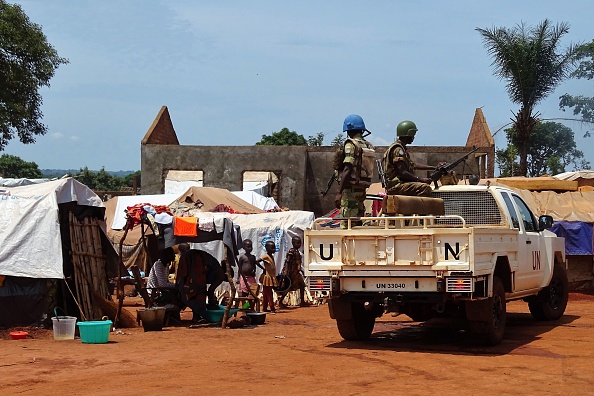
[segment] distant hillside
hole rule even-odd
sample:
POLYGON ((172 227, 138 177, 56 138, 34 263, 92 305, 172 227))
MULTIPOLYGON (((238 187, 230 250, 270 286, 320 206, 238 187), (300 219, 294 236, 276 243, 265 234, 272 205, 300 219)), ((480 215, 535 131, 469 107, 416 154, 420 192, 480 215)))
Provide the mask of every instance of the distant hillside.
MULTIPOLYGON (((40 169, 44 178, 53 178, 57 177, 58 178, 63 176, 67 174, 71 174, 71 175, 79 173, 80 169, 66 169, 68 170, 60 169, 40 169)), ((135 172, 136 171, 125 171, 121 170, 119 171, 105 171, 109 174, 113 176, 122 177, 126 176, 135 172)), ((99 172, 95 171, 91 170, 93 172, 99 172)))

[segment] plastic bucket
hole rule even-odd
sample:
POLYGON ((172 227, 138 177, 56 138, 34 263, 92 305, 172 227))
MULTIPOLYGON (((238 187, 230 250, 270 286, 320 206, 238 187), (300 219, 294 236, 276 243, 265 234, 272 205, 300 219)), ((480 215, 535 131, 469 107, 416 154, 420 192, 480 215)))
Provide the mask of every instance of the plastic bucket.
POLYGON ((97 344, 107 343, 109 338, 109 334, 112 323, 111 319, 104 321, 96 321, 78 322, 80 336, 82 343, 97 344))
POLYGON ((163 326, 164 319, 166 311, 166 308, 162 307, 155 307, 151 308, 142 309, 138 310, 138 314, 145 332, 150 331, 161 331, 163 326))
POLYGON ((77 318, 70 316, 55 316, 57 317, 52 317, 54 340, 73 340, 75 333, 75 327, 77 318))

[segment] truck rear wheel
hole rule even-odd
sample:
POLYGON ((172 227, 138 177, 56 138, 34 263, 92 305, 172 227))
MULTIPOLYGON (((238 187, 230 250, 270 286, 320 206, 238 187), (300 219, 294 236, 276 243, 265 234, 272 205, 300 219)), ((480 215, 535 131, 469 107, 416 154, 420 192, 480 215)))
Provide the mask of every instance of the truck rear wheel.
POLYGON ((493 279, 493 294, 490 300, 489 306, 491 311, 490 320, 486 321, 471 321, 470 324, 471 331, 482 336, 486 344, 493 345, 499 344, 503 338, 506 324, 506 307, 505 290, 502 282, 500 278, 495 276, 493 279))
POLYGON ((338 330, 342 338, 346 340, 364 340, 369 338, 373 330, 375 323, 375 313, 371 310, 366 310, 363 303, 351 303, 352 315, 352 319, 346 320, 336 319, 338 330))
POLYGON ((556 320, 562 317, 566 308, 568 300, 568 281, 565 269, 560 264, 555 263, 552 277, 548 286, 540 291, 538 295, 531 299, 528 304, 530 312, 535 319, 543 321, 556 320))

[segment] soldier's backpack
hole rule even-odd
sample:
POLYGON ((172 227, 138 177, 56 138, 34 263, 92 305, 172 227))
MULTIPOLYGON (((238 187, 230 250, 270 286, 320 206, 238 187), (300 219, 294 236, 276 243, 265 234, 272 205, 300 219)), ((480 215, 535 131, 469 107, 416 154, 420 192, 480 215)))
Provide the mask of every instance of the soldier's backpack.
POLYGON ((333 168, 338 174, 339 175, 341 174, 344 167, 344 160, 345 156, 344 147, 344 143, 338 147, 334 154, 333 163, 333 168))

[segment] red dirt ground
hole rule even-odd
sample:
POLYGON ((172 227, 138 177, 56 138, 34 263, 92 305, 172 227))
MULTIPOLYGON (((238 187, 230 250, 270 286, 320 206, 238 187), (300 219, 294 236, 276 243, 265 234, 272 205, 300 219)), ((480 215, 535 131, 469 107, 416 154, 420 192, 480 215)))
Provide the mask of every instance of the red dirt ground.
MULTIPOLYGON (((425 395, 435 393, 442 395, 594 395, 594 295, 573 293, 563 320, 555 323, 537 322, 532 319, 524 302, 513 302, 508 305, 508 325, 505 339, 498 347, 485 347, 470 339, 464 331, 440 321, 417 323, 403 315, 396 317, 386 315, 378 320, 371 339, 365 342, 348 342, 341 339, 326 307, 290 308, 268 316, 265 325, 238 329, 223 329, 214 325, 205 325, 198 328, 168 327, 160 332, 145 332, 140 328, 112 332, 108 344, 82 344, 80 340, 54 342, 51 330, 28 328, 32 335, 26 340, 10 340, 7 330, 0 331, 0 395, 35 395, 58 394, 81 395, 156 395, 175 394, 266 395, 276 393, 290 395, 333 395, 382 394, 425 395)), ((127 304, 136 303, 135 299, 126 299, 127 304)))

